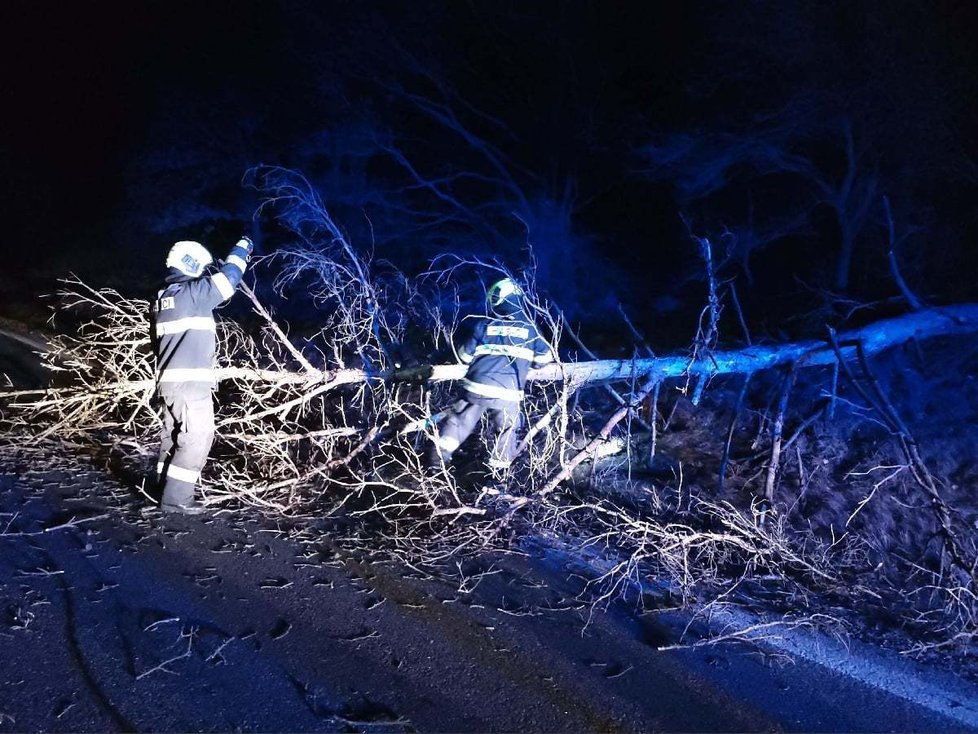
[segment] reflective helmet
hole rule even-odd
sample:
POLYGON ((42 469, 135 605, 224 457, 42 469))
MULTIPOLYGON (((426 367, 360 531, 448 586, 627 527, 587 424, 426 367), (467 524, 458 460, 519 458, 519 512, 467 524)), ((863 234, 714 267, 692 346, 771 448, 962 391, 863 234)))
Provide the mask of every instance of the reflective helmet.
POLYGON ((490 310, 497 314, 506 316, 511 315, 522 309, 521 299, 523 292, 516 282, 507 277, 492 284, 487 291, 487 300, 490 310))
POLYGON ((210 253, 202 244, 195 241, 178 241, 171 248, 166 259, 166 267, 175 269, 187 276, 195 278, 203 274, 205 268, 214 261, 210 253))

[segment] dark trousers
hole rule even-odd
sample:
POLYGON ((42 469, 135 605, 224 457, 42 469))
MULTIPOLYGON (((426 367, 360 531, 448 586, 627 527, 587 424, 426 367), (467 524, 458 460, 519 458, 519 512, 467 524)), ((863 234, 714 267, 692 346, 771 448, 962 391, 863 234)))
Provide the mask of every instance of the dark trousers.
POLYGON ((195 488, 213 443, 215 428, 213 397, 209 394, 192 396, 174 395, 162 396, 163 405, 160 455, 157 470, 163 489, 162 504, 186 505, 193 502, 195 488))
POLYGON ((438 430, 437 447, 443 461, 448 463, 456 449, 473 433, 484 413, 488 412, 496 433, 490 452, 489 467, 496 470, 507 470, 514 459, 517 446, 517 435, 522 423, 520 403, 512 401, 495 400, 488 402, 475 402, 463 397, 453 405, 438 430))

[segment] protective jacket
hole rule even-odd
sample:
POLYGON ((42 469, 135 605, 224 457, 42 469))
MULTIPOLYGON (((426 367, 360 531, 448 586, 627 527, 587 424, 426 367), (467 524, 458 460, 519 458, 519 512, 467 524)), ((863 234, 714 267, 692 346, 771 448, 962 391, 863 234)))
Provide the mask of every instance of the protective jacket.
POLYGON ((468 339, 459 347, 459 359, 469 365, 462 386, 471 402, 486 404, 496 400, 519 403, 522 399, 529 367, 540 367, 554 360, 552 351, 522 310, 511 315, 480 318, 468 339))
POLYGON ((208 395, 216 387, 215 364, 216 340, 216 326, 213 310, 222 303, 231 298, 246 269, 248 253, 244 248, 235 245, 219 272, 193 279, 170 267, 166 287, 159 292, 151 307, 152 330, 151 335, 157 362, 157 393, 164 397, 179 394, 185 396, 208 395))

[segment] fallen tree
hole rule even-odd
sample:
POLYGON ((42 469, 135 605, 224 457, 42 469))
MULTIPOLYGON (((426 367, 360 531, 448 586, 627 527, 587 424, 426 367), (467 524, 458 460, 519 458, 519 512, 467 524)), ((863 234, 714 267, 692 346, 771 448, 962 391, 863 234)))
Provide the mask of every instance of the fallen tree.
MULTIPOLYGON (((837 335, 831 330, 824 342, 815 340, 710 352, 706 359, 692 360, 686 355, 631 359, 557 363, 529 373, 529 381, 566 382, 569 393, 599 383, 642 381, 642 386, 613 414, 591 441, 551 475, 539 493, 546 495, 571 476, 575 467, 594 456, 610 438, 612 430, 652 393, 660 382, 669 380, 708 379, 724 375, 748 375, 786 365, 807 368, 854 363, 866 369, 866 358, 911 341, 922 341, 940 336, 959 336, 978 332, 978 303, 914 311, 837 335)), ((99 369, 97 375, 87 372, 79 384, 45 390, 8 392, 6 398, 29 398, 13 405, 28 410, 36 421, 50 424, 45 432, 69 436, 104 426, 107 415, 129 405, 124 427, 146 420, 136 415, 147 407, 155 383, 152 377, 125 379, 127 368, 139 374, 152 373, 146 358, 136 359, 137 348, 148 346, 148 337, 139 334, 149 304, 139 301, 130 302, 111 291, 95 291, 76 279, 66 282, 77 290, 63 292, 74 308, 80 304, 101 305, 112 324, 102 325, 106 341, 79 340, 59 343, 51 353, 60 365, 74 365, 77 371, 83 363, 99 369), (130 353, 105 355, 87 353, 108 344, 126 347, 130 353)), ((269 417, 283 417, 343 387, 451 382, 464 378, 466 365, 424 365, 375 371, 359 368, 317 369, 295 348, 249 288, 247 293, 270 335, 276 339, 276 349, 269 349, 251 364, 218 369, 218 380, 236 382, 239 389, 262 390, 266 396, 256 402, 256 406, 220 420, 220 428, 248 425, 269 417), (276 351, 291 358, 291 362, 270 356, 276 351)), ((347 438, 360 435, 375 439, 382 428, 376 424, 321 428, 316 435, 347 438)), ((939 493, 922 468, 916 472, 942 516, 942 525, 953 549, 939 493)), ((432 426, 431 416, 423 415, 399 430, 402 434, 432 426)), ((895 433, 908 438, 907 456, 916 453, 908 430, 896 419, 891 420, 895 433)), ((880 395, 867 401, 889 416, 897 413, 880 395)), ((239 333, 239 350, 254 357, 259 351, 239 333)), ((338 457, 326 462, 334 468, 349 464, 338 457)), ((399 405, 398 411, 406 415, 411 411, 399 405)), ((359 442, 353 449, 362 453, 364 446, 359 442)), ((854 385, 858 382, 847 369, 854 385)))
MULTIPOLYGON (((942 336, 962 336, 978 332, 978 304, 960 304, 921 310, 882 320, 839 334, 826 332, 826 339, 752 346, 737 350, 713 351, 706 359, 692 360, 683 355, 644 358, 555 363, 529 372, 528 381, 567 382, 577 388, 611 382, 628 382, 642 378, 652 384, 665 380, 730 375, 748 375, 797 362, 800 368, 832 366, 841 361, 855 361, 859 354, 869 357, 912 341, 923 341, 942 336)), ((301 387, 303 401, 343 386, 376 383, 436 383, 462 380, 467 368, 464 364, 419 365, 378 371, 348 367, 316 369, 289 342, 283 330, 268 317, 268 324, 280 341, 279 345, 304 364, 300 370, 281 363, 276 368, 245 365, 217 368, 217 380, 262 384, 272 387, 301 387)), ((57 362, 77 366, 88 359, 106 369, 99 380, 84 380, 83 388, 86 395, 103 392, 119 403, 127 396, 141 396, 153 391, 156 382, 151 376, 120 379, 128 373, 116 368, 120 362, 76 355, 85 345, 60 342, 46 352, 57 362)), ((75 278, 64 281, 78 292, 66 290, 60 295, 78 297, 69 308, 86 301, 92 306, 99 301, 112 306, 121 321, 139 320, 138 332, 145 329, 144 316, 149 304, 140 300, 129 301, 113 290, 96 291, 75 278)), ((56 388, 0 392, 6 398, 33 398, 30 402, 18 404, 25 408, 51 408, 78 394, 79 385, 56 388)), ((148 336, 132 332, 132 323, 102 325, 108 338, 94 347, 111 345, 113 336, 127 347, 148 347, 148 336), (123 328, 127 333, 112 335, 123 328)), ((136 364, 129 356, 121 362, 134 368, 139 375, 151 373, 151 366, 144 360, 136 364)), ((250 291, 257 312, 268 314, 250 291)), ((52 372, 63 372, 65 367, 50 365, 52 372)), ((70 420, 59 429, 71 431, 70 420)), ((225 328, 235 327, 223 321, 225 328)))
MULTIPOLYGON (((869 358, 905 343, 978 332, 978 304, 923 309, 818 340, 717 350, 715 298, 705 335, 688 354, 620 360, 566 361, 532 373, 525 411, 532 420, 508 494, 492 496, 462 472, 425 477, 418 456, 437 430, 438 407, 450 404, 452 382, 463 377, 465 366, 454 364, 400 366, 394 357, 413 327, 438 341, 454 330, 434 304, 444 300, 391 271, 378 276, 345 240, 314 192, 285 175, 272 179, 269 201, 300 242, 258 266, 274 278, 274 290, 284 296, 311 295, 319 328, 297 337, 248 289, 254 314, 250 321, 219 320, 219 438, 204 476, 204 498, 209 504, 244 505, 283 515, 340 514, 380 525, 382 538, 414 561, 435 563, 475 548, 505 545, 514 523, 562 534, 621 555, 604 581, 602 596, 621 592, 636 575, 662 572, 686 599, 703 586, 728 591, 756 572, 774 576, 795 590, 835 584, 847 550, 835 542, 826 547, 787 526, 776 495, 781 454, 815 420, 809 415, 786 440, 782 433, 797 371, 836 366, 866 410, 874 411, 899 448, 908 471, 930 504, 941 545, 934 586, 951 589, 944 572, 952 570, 957 610, 974 600, 974 543, 962 542, 955 515, 942 500, 940 481, 929 472, 916 441, 871 370, 869 358), (731 434, 751 376, 785 369, 790 378, 780 379, 772 418, 762 420, 757 437, 769 443, 755 506, 687 494, 685 500, 669 501, 670 491, 683 496, 682 482, 654 489, 654 498, 632 503, 585 496, 574 486, 575 471, 613 451, 628 449, 633 421, 658 431, 669 423, 656 417, 661 385, 675 385, 695 402, 714 378, 736 374, 746 378, 731 421, 731 434), (613 383, 617 397, 611 410, 599 396, 613 383)), ((147 331, 148 303, 69 278, 60 296, 73 321, 54 341, 46 359, 58 384, 44 391, 7 392, 8 423, 27 436, 113 448, 151 477, 159 424, 151 404, 154 374, 147 331)), ((536 296, 528 282, 531 305, 557 346, 563 324, 551 305, 536 296)), ((826 389, 830 406, 813 415, 831 414, 841 388, 834 374, 826 389)))

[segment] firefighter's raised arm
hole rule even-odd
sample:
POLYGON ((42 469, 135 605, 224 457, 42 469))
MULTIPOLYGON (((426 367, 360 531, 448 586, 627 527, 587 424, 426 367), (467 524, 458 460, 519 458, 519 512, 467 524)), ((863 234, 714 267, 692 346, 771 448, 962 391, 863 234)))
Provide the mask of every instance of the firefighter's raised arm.
POLYGON ((225 259, 224 264, 218 272, 211 276, 211 281, 222 297, 222 301, 227 301, 232 297, 247 268, 247 264, 255 247, 249 237, 244 236, 233 246, 225 259))
MULTIPOLYGON (((241 281, 253 250, 253 245, 250 239, 243 236, 231 249, 218 271, 210 275, 193 280, 189 285, 193 300, 202 308, 213 309, 230 299, 241 281)), ((213 262, 208 260, 207 264, 213 262)))

